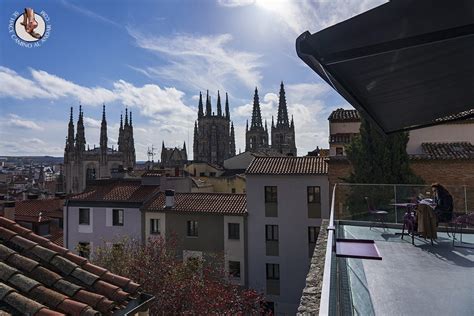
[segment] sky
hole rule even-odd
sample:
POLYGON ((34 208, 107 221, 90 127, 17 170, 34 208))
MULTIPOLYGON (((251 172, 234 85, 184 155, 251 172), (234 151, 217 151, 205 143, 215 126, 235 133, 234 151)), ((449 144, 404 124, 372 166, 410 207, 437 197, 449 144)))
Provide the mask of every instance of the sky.
POLYGON ((147 149, 153 145, 159 158, 162 141, 169 147, 188 145, 188 158, 192 159, 193 126, 197 116, 198 94, 209 90, 214 112, 218 90, 223 95, 228 92, 232 120, 235 126, 237 152, 245 150, 245 123, 251 116, 254 88, 258 88, 263 119, 270 123, 273 114, 276 119, 280 81, 284 81, 289 114, 294 116, 298 155, 304 155, 318 146, 328 148, 328 115, 337 108, 352 108, 349 104, 297 57, 294 40, 305 31, 313 33, 382 4, 385 0, 200 0, 190 1, 168 0, 162 1, 140 0, 85 0, 77 1, 55 0, 1 0, 0 5, 0 155, 63 155, 70 107, 74 107, 74 121, 76 125, 79 103, 83 107, 87 143, 91 147, 98 146, 102 105, 106 106, 109 146, 116 145, 120 115, 127 108, 132 112, 137 160, 147 160, 147 149), (37 12, 46 12, 50 28, 49 35, 38 47, 26 48, 14 41, 8 27, 12 16, 16 11, 22 13, 25 7, 32 7, 37 12))

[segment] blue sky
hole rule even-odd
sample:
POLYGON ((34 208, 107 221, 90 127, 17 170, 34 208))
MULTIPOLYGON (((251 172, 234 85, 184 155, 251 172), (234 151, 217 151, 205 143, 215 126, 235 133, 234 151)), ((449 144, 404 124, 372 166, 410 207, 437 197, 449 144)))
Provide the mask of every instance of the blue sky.
POLYGON ((297 57, 294 46, 296 37, 306 30, 314 32, 372 8, 384 2, 380 0, 351 1, 335 0, 312 1, 258 0, 161 1, 139 0, 100 1, 94 0, 70 1, 56 0, 40 1, 2 0, 0 4, 0 55, 0 155, 63 155, 69 108, 73 106, 76 121, 78 105, 82 104, 86 120, 86 140, 91 147, 98 143, 101 105, 106 104, 110 146, 116 142, 120 114, 127 107, 133 111, 137 159, 146 160, 146 148, 152 145, 160 149, 163 139, 167 146, 182 146, 183 141, 187 142, 188 154, 192 159, 192 135, 199 91, 210 91, 214 109, 218 89, 223 94, 228 91, 232 118, 236 127, 237 150, 245 148, 245 121, 250 118, 254 87, 258 85, 263 117, 271 121, 271 116, 276 115, 277 99, 280 80, 285 83, 289 113, 294 115, 298 153, 302 155, 318 146, 328 147, 328 116, 333 109, 350 106, 328 86, 297 57), (29 49, 16 44, 8 32, 8 21, 15 11, 22 12, 25 6, 31 6, 38 12, 44 10, 50 18, 51 30, 49 38, 39 47, 29 49))

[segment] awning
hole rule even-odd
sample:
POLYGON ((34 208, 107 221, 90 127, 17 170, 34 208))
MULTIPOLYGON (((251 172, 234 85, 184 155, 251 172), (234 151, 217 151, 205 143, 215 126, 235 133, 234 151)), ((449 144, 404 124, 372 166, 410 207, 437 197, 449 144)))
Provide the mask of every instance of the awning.
POLYGON ((386 133, 413 129, 474 116, 474 0, 447 1, 443 0, 396 0, 385 4, 314 34, 307 32, 300 35, 296 41, 297 55, 353 106, 367 117, 386 133))

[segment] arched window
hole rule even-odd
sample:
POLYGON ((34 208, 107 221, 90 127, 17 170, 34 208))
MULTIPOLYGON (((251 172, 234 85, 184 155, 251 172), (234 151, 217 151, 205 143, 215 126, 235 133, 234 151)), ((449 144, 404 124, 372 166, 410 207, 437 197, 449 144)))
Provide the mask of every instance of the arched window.
POLYGON ((94 165, 92 164, 90 165, 88 165, 86 171, 86 180, 95 180, 96 178, 96 170, 94 165))

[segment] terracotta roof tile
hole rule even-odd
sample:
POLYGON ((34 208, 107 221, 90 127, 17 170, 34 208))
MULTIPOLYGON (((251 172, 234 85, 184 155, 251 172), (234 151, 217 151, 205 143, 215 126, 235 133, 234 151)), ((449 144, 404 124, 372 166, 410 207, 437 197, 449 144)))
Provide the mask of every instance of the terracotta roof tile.
POLYGON ((326 175, 328 171, 327 160, 325 157, 309 156, 304 157, 255 157, 250 164, 246 171, 246 175, 326 175))
POLYGON ((52 217, 59 218, 63 218, 63 208, 64 200, 55 198, 56 199, 45 199, 27 200, 17 201, 15 207, 15 216, 20 217, 25 220, 29 218, 37 222, 41 212, 45 220, 52 217))
POLYGON ((340 122, 345 121, 343 122, 351 121, 356 122, 360 121, 360 116, 358 111, 354 109, 347 109, 339 108, 331 113, 328 119, 329 120, 333 122, 340 122))
POLYGON ((474 159, 474 145, 468 142, 453 142, 449 143, 422 143, 422 148, 423 154, 419 155, 411 155, 410 158, 416 160, 461 160, 474 159))
POLYGON ((76 315, 88 315, 109 314, 115 310, 125 308, 130 301, 140 294, 140 286, 129 279, 113 274, 102 268, 91 264, 85 259, 73 254, 68 250, 34 234, 29 230, 21 229, 13 222, 0 216, 0 306, 5 306, 6 310, 14 314, 49 315, 60 315, 64 313, 76 315))
POLYGON ((140 180, 120 179, 122 180, 98 180, 92 185, 86 188, 85 192, 70 197, 70 201, 103 201, 126 202, 134 202, 141 203, 145 201, 159 190, 159 186, 155 185, 142 185, 140 180))
POLYGON ((246 194, 213 193, 175 193, 175 206, 172 208, 165 208, 165 194, 162 192, 149 203, 143 208, 149 211, 162 211, 185 212, 199 212, 220 214, 227 215, 243 215, 247 214, 246 194))

